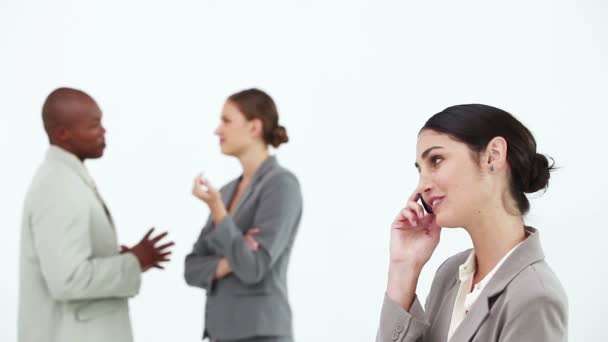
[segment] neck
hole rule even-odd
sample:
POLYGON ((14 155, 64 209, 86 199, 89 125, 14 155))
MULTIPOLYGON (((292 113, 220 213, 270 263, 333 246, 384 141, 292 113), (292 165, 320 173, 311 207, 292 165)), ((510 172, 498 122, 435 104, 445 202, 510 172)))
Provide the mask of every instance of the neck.
POLYGON ((523 220, 521 216, 508 214, 502 207, 498 208, 489 209, 487 213, 481 213, 472 224, 465 228, 469 234, 473 243, 477 265, 476 278, 481 279, 490 272, 507 253, 525 239, 525 233, 523 220))
POLYGON ((238 158, 243 170, 243 180, 247 181, 251 180, 253 176, 261 164, 269 157, 269 153, 267 147, 252 147, 246 151, 241 155, 238 158))
POLYGON ((53 142, 51 140, 50 144, 63 150, 73 155, 82 162, 84 163, 85 158, 80 157, 77 153, 73 151, 71 147, 64 144, 53 142))

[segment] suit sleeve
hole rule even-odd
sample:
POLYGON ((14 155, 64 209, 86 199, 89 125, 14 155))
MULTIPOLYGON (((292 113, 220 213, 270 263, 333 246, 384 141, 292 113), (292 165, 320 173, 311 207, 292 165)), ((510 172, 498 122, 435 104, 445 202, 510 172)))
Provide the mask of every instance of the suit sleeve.
POLYGON ((299 184, 295 176, 287 173, 280 173, 266 183, 260 191, 259 203, 255 214, 252 227, 240 227, 245 229, 239 229, 228 214, 209 234, 208 241, 222 255, 226 257, 233 270, 234 275, 247 284, 254 284, 260 282, 273 266, 277 260, 292 242, 302 213, 302 199, 299 184), (242 231, 255 227, 261 230, 255 237, 261 247, 256 251, 252 251, 245 242, 242 231))
POLYGON ((39 258, 42 273, 52 297, 62 301, 117 297, 131 297, 138 293, 141 283, 141 272, 138 260, 132 253, 119 254, 107 257, 95 257, 92 250, 91 219, 91 208, 87 201, 82 200, 82 189, 72 184, 58 184, 57 182, 43 194, 38 196, 30 214, 30 224, 34 247, 39 258))
POLYGON ((390 299, 385 293, 381 314, 380 323, 377 333, 376 342, 424 342, 429 329, 433 329, 430 324, 437 313, 432 304, 436 302, 435 299, 444 297, 444 291, 445 279, 450 277, 450 273, 446 272, 449 259, 440 265, 436 272, 430 291, 426 299, 424 310, 417 296, 415 298, 413 303, 408 313, 401 305, 390 299))
POLYGON ((187 284, 194 287, 198 287, 210 291, 213 289, 214 281, 214 275, 221 256, 214 254, 205 240, 205 232, 212 227, 212 220, 210 216, 205 226, 202 230, 197 241, 194 245, 192 251, 185 257, 184 277, 187 284))
POLYGON ((409 311, 409 312, 385 295, 381 313, 380 323, 376 338, 376 342, 420 342, 424 341, 424 334, 429 326, 425 319, 425 313, 417 297, 415 299, 409 311))

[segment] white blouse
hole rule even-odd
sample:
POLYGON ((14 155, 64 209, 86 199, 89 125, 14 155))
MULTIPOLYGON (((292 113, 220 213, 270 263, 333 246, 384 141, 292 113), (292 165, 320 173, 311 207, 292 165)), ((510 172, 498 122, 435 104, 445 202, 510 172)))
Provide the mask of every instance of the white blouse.
POLYGON ((476 270, 475 250, 472 250, 464 264, 460 265, 459 270, 459 274, 460 286, 456 298, 452 314, 450 326, 448 334, 448 341, 450 340, 453 334, 464 319, 484 288, 490 281, 500 267, 512 253, 521 243, 514 247, 496 264, 496 265, 483 279, 476 284, 472 291, 471 290, 473 280, 476 270))

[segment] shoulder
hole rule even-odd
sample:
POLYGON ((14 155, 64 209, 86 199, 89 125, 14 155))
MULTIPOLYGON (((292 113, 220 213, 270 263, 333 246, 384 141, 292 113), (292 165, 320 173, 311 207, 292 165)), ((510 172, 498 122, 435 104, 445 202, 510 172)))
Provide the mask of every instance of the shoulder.
POLYGON ((533 303, 552 305, 560 309, 565 311, 568 305, 567 296, 559 280, 553 271, 545 261, 541 260, 526 267, 513 279, 505 289, 505 294, 512 309, 519 310, 529 306, 533 303))
POLYGON ((295 174, 288 169, 284 167, 277 164, 264 175, 260 181, 260 184, 265 187, 270 188, 286 187, 292 189, 299 189, 300 185, 299 181, 295 174))
POLYGON ((90 190, 78 174, 65 165, 51 161, 45 161, 38 169, 27 192, 25 200, 25 208, 30 214, 39 215, 45 215, 53 213, 80 212, 85 212, 89 202, 85 199, 90 195, 90 190))
POLYGON ((535 336, 534 340, 550 341, 563 340, 567 336, 568 314, 568 304, 566 295, 559 281, 543 259, 527 266, 514 277, 497 299, 501 304, 494 304, 497 320, 503 327, 502 332, 505 336, 505 340, 519 339, 524 331, 529 336, 535 336))
POLYGON ((28 197, 33 198, 45 197, 60 198, 63 200, 68 201, 86 189, 86 185, 77 173, 64 164, 50 160, 45 160, 36 171, 28 191, 28 197))

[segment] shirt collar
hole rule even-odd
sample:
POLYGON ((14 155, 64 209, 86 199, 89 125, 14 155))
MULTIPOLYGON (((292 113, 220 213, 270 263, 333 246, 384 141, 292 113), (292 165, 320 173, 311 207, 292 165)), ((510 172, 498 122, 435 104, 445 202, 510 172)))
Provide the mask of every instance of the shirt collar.
POLYGON ((459 266, 459 280, 462 282, 466 281, 469 278, 473 276, 476 270, 476 263, 475 254, 474 250, 471 250, 471 252, 464 263, 459 266))
POLYGON ((253 177, 252 182, 254 184, 261 180, 264 176, 278 164, 277 160, 275 156, 269 156, 258 168, 255 172, 255 173, 253 177))
POLYGON ((58 146, 54 145, 50 145, 47 151, 46 156, 47 160, 51 160, 56 161, 62 163, 67 166, 80 176, 85 182, 89 187, 96 188, 95 183, 89 173, 83 162, 77 158, 74 154, 58 146))
MULTIPOLYGON (((459 270, 459 279, 462 283, 475 275, 476 269, 476 265, 475 252, 473 249, 464 263, 460 265, 459 270)), ((491 279, 496 272, 507 259, 525 240, 524 240, 508 251, 492 269, 486 276, 475 285, 476 288, 479 289, 483 288, 491 279)))

